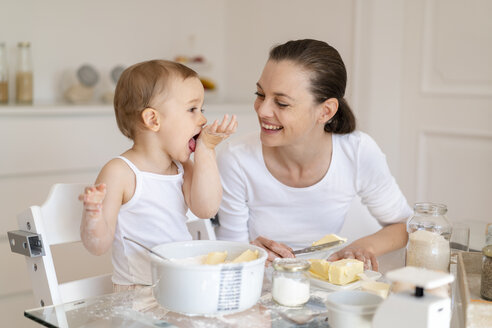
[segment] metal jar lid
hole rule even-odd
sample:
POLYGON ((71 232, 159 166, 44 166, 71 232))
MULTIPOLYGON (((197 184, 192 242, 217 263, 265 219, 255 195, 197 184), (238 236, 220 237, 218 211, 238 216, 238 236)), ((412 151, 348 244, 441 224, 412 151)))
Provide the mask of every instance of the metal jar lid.
POLYGON ((482 250, 482 252, 485 256, 490 257, 492 258, 492 245, 489 245, 485 246, 482 250))
POLYGON ((310 262, 306 260, 294 258, 276 258, 273 262, 273 268, 278 271, 289 272, 300 272, 307 271, 310 267, 310 262))

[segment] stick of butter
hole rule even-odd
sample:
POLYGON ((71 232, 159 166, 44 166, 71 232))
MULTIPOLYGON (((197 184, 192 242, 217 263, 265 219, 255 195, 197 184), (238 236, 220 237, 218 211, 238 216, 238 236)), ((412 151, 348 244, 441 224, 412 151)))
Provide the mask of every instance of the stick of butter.
POLYGON ((311 273, 320 278, 325 280, 329 280, 329 276, 328 272, 329 268, 331 262, 327 261, 323 259, 308 259, 311 264, 309 271, 311 273))
POLYGON ((342 240, 345 242, 347 241, 347 238, 343 238, 338 236, 335 234, 329 234, 327 235, 326 235, 319 240, 312 243, 312 246, 316 246, 322 244, 335 241, 342 240))
POLYGON ((204 264, 211 265, 219 264, 224 262, 227 256, 227 251, 223 251, 225 252, 212 252, 208 253, 206 258, 204 262, 204 264))
POLYGON ((328 270, 329 282, 333 284, 344 285, 350 283, 359 279, 358 274, 363 272, 364 268, 364 262, 354 259, 343 259, 331 263, 328 270))
POLYGON ((362 283, 361 288, 364 291, 366 291, 380 296, 384 298, 388 296, 390 285, 386 283, 382 282, 372 281, 366 281, 362 283))
POLYGON ((252 251, 248 249, 233 260, 232 263, 248 262, 249 261, 256 260, 258 257, 258 250, 252 251))

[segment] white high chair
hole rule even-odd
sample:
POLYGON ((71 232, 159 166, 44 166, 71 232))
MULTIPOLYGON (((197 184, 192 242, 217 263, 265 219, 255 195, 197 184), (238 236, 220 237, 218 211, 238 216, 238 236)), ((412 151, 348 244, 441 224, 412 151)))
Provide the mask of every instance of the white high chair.
MULTIPOLYGON (((56 245, 80 241, 80 227, 83 204, 77 198, 88 184, 57 184, 53 185, 44 204, 40 206, 32 206, 18 215, 18 225, 20 230, 7 232, 12 252, 20 253, 25 255, 27 266, 31 281, 36 304, 40 306, 55 305, 79 300, 112 292, 111 273, 59 284, 57 277, 50 247, 56 245)), ((215 239, 214 231, 209 220, 191 220, 187 224, 194 239, 215 239)))

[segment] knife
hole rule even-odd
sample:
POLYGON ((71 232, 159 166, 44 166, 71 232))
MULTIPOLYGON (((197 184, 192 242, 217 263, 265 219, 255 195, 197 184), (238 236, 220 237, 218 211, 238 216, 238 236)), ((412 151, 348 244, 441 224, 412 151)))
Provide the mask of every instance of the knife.
POLYGON ((330 248, 337 245, 345 243, 345 241, 343 240, 339 240, 331 242, 320 244, 321 245, 312 246, 305 248, 293 251, 293 254, 297 255, 298 254, 308 253, 318 251, 323 249, 330 248))

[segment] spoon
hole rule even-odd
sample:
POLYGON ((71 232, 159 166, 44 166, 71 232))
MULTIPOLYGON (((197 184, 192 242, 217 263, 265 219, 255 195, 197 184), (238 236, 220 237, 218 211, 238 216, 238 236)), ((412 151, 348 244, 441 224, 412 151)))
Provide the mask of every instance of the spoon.
POLYGON ((153 250, 134 240, 125 236, 123 236, 123 238, 136 244, 143 248, 149 252, 159 257, 164 260, 168 261, 169 259, 165 257, 160 254, 153 251, 153 250))

